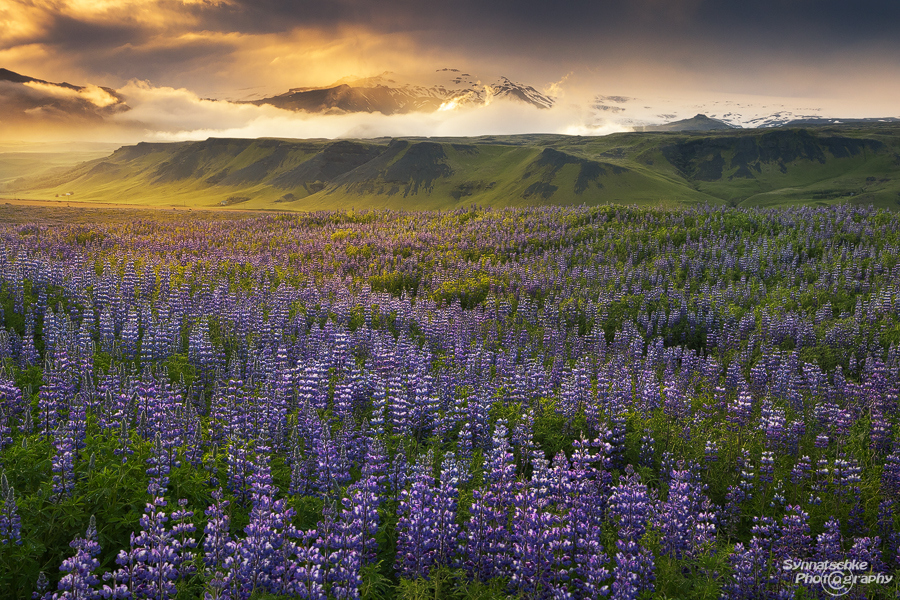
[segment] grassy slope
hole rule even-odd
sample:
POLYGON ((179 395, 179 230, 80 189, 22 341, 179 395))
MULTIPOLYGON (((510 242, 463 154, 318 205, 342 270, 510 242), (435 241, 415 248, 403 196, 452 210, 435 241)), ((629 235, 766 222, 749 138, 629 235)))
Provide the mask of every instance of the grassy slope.
POLYGON ((196 143, 142 145, 124 148, 108 157, 83 164, 64 175, 33 180, 28 189, 18 191, 19 197, 50 198, 72 190, 70 201, 116 202, 143 205, 210 207, 229 205, 237 208, 294 210, 362 208, 444 209, 471 204, 506 206, 613 203, 667 205, 703 202, 745 205, 817 204, 844 201, 873 203, 896 209, 900 204, 900 126, 881 127, 809 129, 811 133, 793 130, 778 134, 789 158, 792 148, 834 136, 851 140, 866 140, 860 150, 838 158, 827 150, 818 150, 821 159, 796 158, 782 163, 762 162, 750 177, 740 177, 734 162, 740 143, 771 144, 772 130, 750 130, 695 134, 673 133, 630 133, 599 137, 544 135, 393 141, 384 139, 352 142, 265 140, 212 140, 196 143), (720 177, 700 176, 705 161, 716 159, 722 164, 720 177), (671 160, 674 147, 688 157, 676 166, 671 160))
POLYGON ((74 166, 81 162, 95 160, 109 155, 109 150, 88 150, 79 152, 41 151, 11 151, 0 147, 0 189, 23 177, 34 177, 54 173, 67 172, 74 166))

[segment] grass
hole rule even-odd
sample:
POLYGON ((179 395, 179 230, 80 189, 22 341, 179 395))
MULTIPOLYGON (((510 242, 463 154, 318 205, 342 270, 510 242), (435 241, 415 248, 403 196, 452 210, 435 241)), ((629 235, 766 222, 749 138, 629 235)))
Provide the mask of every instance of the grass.
MULTIPOLYGON (((674 206, 701 203, 753 206, 863 202, 894 209, 900 208, 900 126, 809 129, 817 141, 834 136, 870 140, 871 147, 853 156, 838 158, 824 149, 825 162, 802 159, 761 164, 751 178, 732 177, 738 169, 730 165, 744 136, 763 143, 771 130, 739 130, 698 134, 665 132, 616 134, 602 137, 548 135, 486 136, 479 138, 435 138, 426 141, 441 144, 445 172, 414 191, 410 182, 386 181, 387 169, 423 140, 410 137, 408 146, 376 168, 370 163, 336 176, 344 157, 321 154, 333 142, 326 140, 221 140, 135 146, 72 168, 64 176, 58 173, 32 178, 26 188, 15 191, 21 199, 53 199, 58 194, 74 192, 67 202, 100 202, 167 207, 218 208, 231 197, 249 197, 240 209, 310 210, 327 209, 448 209, 476 204, 496 206, 629 204, 674 206), (710 181, 692 178, 666 159, 665 147, 705 143, 725 161, 721 178, 710 181), (287 188, 273 185, 275 178, 316 157, 331 169, 325 179, 287 188), (582 161, 592 161, 603 173, 578 189, 582 161), (557 164, 540 163, 547 147, 569 157, 557 164), (253 174, 241 183, 227 184, 237 172, 253 174)), ((388 147, 389 140, 358 141, 356 148, 388 147)), ((410 166, 410 178, 429 173, 427 162, 410 166)), ((808 139, 809 135, 797 129, 797 138, 808 139)), ((705 158, 697 155, 694 165, 705 158)))

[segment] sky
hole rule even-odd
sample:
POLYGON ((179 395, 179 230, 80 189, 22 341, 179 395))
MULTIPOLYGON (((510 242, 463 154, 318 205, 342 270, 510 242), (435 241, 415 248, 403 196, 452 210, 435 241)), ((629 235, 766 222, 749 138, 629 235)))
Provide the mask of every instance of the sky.
POLYGON ((397 0, 0 0, 0 67, 47 81, 87 85, 84 101, 103 112, 115 99, 96 86, 108 87, 125 98, 132 111, 103 115, 103 127, 47 110, 29 113, 20 123, 0 122, 0 136, 23 135, 26 129, 42 135, 116 137, 135 139, 192 139, 214 134, 319 137, 544 131, 567 133, 606 133, 629 128, 629 124, 666 120, 660 115, 692 116, 697 110, 727 112, 735 107, 756 114, 786 110, 801 114, 847 117, 899 116, 900 73, 900 1, 766 0, 751 3, 722 0, 581 0, 553 3, 542 0, 456 0, 450 3, 397 0), (418 115, 388 118, 378 114, 312 118, 265 107, 210 102, 206 99, 238 100, 273 95, 297 87, 327 85, 343 77, 376 75, 383 72, 422 73, 445 67, 512 78, 556 97, 556 106, 546 113, 494 105, 478 114, 418 115), (589 109, 596 96, 624 96, 635 100, 617 114, 597 114, 589 109))

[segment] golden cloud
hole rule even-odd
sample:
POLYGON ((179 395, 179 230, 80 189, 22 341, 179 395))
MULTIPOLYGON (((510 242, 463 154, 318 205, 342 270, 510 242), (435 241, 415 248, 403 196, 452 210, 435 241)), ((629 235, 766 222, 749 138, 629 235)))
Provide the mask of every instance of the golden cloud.
POLYGON ((119 102, 118 98, 108 92, 100 87, 94 85, 90 85, 76 89, 70 88, 48 83, 32 81, 24 83, 25 86, 47 96, 71 100, 83 100, 90 103, 99 108, 103 108, 110 106, 119 102))
POLYGON ((9 0, 0 0, 0 46, 11 47, 29 40, 37 36, 43 31, 46 20, 46 10, 31 3, 22 3, 9 0))

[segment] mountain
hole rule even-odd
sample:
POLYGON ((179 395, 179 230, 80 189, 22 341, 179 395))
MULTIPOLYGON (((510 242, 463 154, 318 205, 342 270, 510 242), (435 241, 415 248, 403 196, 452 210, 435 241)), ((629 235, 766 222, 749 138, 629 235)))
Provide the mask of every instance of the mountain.
POLYGON ((875 125, 883 123, 900 123, 900 118, 894 117, 872 118, 846 118, 814 116, 799 114, 789 111, 781 111, 759 116, 743 118, 736 113, 733 117, 745 127, 751 128, 800 127, 829 126, 834 125, 875 125))
POLYGON ((741 205, 770 205, 860 202, 900 208, 900 124, 883 124, 866 127, 790 128, 696 132, 623 133, 600 137, 553 135, 487 136, 472 138, 419 138, 354 140, 210 139, 201 142, 147 143, 123 147, 110 155, 67 170, 17 181, 9 188, 23 198, 51 198, 71 192, 65 199, 158 205, 235 206, 242 208, 300 210, 358 208, 447 209, 470 204, 502 206, 605 203, 663 205, 702 203, 741 205))
POLYGON ((735 129, 741 128, 717 119, 710 118, 703 114, 697 114, 695 117, 658 125, 636 126, 635 131, 647 132, 650 131, 715 131, 735 129))
POLYGON ((14 125, 20 127, 63 121, 67 123, 78 123, 99 122, 116 113, 129 110, 125 100, 117 91, 110 88, 91 85, 80 86, 67 83, 55 83, 20 74, 0 67, 0 112, 3 116, 2 126, 14 125))
POLYGON ((881 118, 847 118, 843 119, 835 118, 813 117, 796 119, 786 122, 786 126, 793 127, 848 125, 865 126, 874 124, 887 123, 900 123, 900 118, 893 117, 881 118))
POLYGON ((378 112, 385 115, 446 110, 467 105, 485 105, 496 99, 511 99, 543 109, 553 107, 554 99, 525 84, 518 83, 501 76, 488 82, 456 69, 444 69, 428 74, 410 78, 387 72, 375 77, 354 80, 346 78, 328 86, 297 88, 276 96, 248 101, 256 105, 269 105, 288 110, 333 114, 360 112, 378 112))

